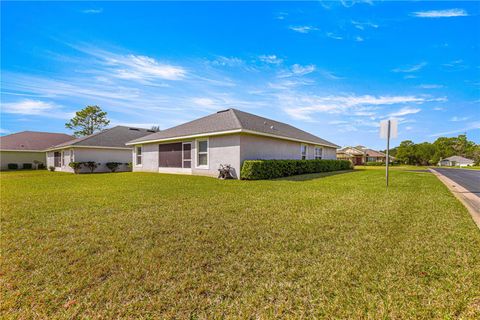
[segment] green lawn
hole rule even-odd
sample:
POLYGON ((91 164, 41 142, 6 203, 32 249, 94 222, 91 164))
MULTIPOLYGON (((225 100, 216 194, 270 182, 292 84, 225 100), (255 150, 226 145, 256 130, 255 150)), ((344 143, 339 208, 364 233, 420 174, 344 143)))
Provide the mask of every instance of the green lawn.
POLYGON ((1 173, 1 318, 187 318, 309 318, 472 319, 480 317, 480 233, 464 208, 431 173, 396 170, 391 171, 391 189, 385 190, 383 168, 336 174, 319 174, 272 181, 222 181, 207 177, 135 173, 76 175, 47 171, 1 173))

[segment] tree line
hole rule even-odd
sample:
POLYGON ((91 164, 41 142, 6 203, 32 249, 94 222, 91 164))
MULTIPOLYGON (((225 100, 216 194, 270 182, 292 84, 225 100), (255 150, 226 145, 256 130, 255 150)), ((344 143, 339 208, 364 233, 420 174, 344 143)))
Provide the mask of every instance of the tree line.
POLYGON ((396 158, 396 161, 403 164, 416 165, 437 165, 440 160, 452 156, 460 156, 474 160, 476 165, 480 165, 480 145, 468 140, 466 134, 463 134, 456 137, 440 137, 432 143, 427 142, 419 143, 417 144, 410 140, 402 141, 399 146, 390 150, 390 155, 396 158))

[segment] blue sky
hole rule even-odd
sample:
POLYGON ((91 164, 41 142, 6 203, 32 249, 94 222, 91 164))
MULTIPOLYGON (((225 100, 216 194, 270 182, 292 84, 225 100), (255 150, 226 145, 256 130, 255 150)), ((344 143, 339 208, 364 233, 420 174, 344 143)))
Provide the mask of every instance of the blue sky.
POLYGON ((394 146, 407 139, 418 142, 435 140, 439 135, 452 136, 466 132, 470 138, 480 144, 480 2, 322 2, 296 3, 281 2, 245 3, 215 2, 175 3, 171 2, 115 3, 109 2, 41 3, 1 2, 1 134, 26 130, 69 132, 63 126, 73 113, 87 105, 97 104, 107 111, 112 123, 144 127, 159 125, 163 129, 224 109, 231 107, 289 123, 340 145, 365 145, 375 148, 385 148, 378 134, 378 121, 389 117, 399 119, 399 137, 391 142, 394 146))

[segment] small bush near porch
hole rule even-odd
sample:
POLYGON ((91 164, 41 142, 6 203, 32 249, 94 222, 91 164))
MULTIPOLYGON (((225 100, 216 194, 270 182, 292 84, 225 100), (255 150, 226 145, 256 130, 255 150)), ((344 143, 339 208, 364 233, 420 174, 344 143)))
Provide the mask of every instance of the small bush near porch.
POLYGON ((263 180, 305 174, 327 172, 352 169, 351 162, 346 160, 245 160, 242 166, 241 173, 241 178, 245 180, 263 180))
POLYGON ((464 208, 435 176, 429 173, 392 170, 389 191, 384 186, 384 167, 368 167, 361 170, 295 176, 278 180, 246 181, 151 173, 123 173, 90 175, 54 174, 44 171, 1 172, 1 238, 0 319, 264 319, 480 319, 480 233, 464 208))

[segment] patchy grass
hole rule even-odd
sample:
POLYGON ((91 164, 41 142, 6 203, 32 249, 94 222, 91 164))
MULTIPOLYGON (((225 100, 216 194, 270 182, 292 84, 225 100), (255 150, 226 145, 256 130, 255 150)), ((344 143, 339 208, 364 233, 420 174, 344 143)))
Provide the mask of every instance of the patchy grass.
POLYGON ((2 253, 1 276, 1 318, 8 318, 287 318, 479 318, 480 311, 480 233, 463 207, 431 173, 392 170, 390 190, 384 188, 384 170, 379 170, 357 170, 339 174, 317 174, 272 181, 222 181, 206 177, 135 173, 79 175, 43 171, 1 173, 1 233, 2 253))

